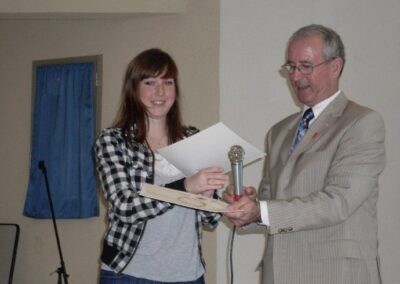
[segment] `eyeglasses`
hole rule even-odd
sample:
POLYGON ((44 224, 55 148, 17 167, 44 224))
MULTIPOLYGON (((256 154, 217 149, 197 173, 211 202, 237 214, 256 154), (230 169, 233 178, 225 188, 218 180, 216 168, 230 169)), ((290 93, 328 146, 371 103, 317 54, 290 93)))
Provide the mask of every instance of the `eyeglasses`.
POLYGON ((335 58, 331 58, 315 65, 311 63, 303 62, 305 63, 300 63, 299 65, 295 65, 291 63, 287 63, 282 66, 282 67, 288 74, 292 74, 294 73, 296 69, 302 74, 305 75, 309 75, 313 72, 314 68, 315 68, 324 64, 328 63, 334 59, 335 58))

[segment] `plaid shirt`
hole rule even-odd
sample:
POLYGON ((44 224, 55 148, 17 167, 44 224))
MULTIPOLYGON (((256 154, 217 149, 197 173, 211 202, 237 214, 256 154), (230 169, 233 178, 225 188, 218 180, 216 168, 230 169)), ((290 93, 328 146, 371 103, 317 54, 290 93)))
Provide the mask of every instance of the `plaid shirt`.
MULTIPOLYGON (((146 221, 164 213, 173 207, 173 204, 144 197, 138 195, 143 183, 154 183, 154 153, 142 143, 128 143, 120 128, 109 128, 103 130, 96 142, 94 148, 96 159, 97 169, 102 186, 105 198, 108 204, 108 228, 105 234, 103 244, 102 261, 119 274, 124 269, 134 255, 146 226, 146 221)), ((204 266, 201 247, 202 231, 202 224, 212 228, 216 227, 222 215, 203 211, 196 211, 196 229, 198 237, 198 244, 201 260, 204 266)), ((197 133, 198 129, 190 127, 185 135, 187 137, 197 133)), ((179 181, 171 184, 179 185, 184 183, 179 181)))

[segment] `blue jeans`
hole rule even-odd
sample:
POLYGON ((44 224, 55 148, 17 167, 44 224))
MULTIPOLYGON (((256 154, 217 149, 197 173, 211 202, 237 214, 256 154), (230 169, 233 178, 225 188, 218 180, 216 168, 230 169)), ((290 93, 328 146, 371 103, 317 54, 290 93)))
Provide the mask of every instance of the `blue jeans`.
POLYGON ((198 279, 193 281, 177 282, 162 282, 149 280, 141 278, 138 278, 131 276, 123 274, 118 274, 112 271, 102 270, 100 272, 100 284, 205 284, 203 276, 198 279))

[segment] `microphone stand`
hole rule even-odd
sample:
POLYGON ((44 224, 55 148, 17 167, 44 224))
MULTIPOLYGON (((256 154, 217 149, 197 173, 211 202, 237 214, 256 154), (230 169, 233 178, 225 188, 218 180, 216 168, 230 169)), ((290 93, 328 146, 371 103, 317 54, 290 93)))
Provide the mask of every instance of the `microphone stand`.
POLYGON ((46 188, 47 193, 51 212, 54 229, 59 253, 61 267, 57 268, 58 279, 57 283, 62 284, 62 280, 63 278, 65 284, 68 284, 68 279, 67 279, 69 276, 66 271, 65 264, 63 258, 57 227, 56 222, 54 211, 53 204, 50 191, 47 173, 47 171, 43 160, 39 162, 38 167, 42 172, 44 176, 45 180, 46 188))

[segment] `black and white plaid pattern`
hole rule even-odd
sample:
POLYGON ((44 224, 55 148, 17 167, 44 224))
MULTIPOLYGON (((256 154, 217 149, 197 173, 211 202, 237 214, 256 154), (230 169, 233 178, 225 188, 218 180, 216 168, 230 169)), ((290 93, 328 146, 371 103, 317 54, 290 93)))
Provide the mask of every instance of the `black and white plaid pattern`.
MULTIPOLYGON (((146 221, 164 213, 173 207, 172 204, 143 197, 138 194, 144 183, 153 183, 154 165, 154 154, 142 143, 127 143, 120 128, 109 128, 103 130, 96 142, 94 148, 98 172, 105 198, 108 204, 108 228, 104 237, 104 247, 109 247, 111 252, 106 257, 103 249, 102 261, 117 272, 122 272, 133 256, 139 243, 145 227, 146 221)), ((196 230, 198 234, 198 243, 201 260, 205 263, 201 254, 202 224, 211 228, 216 227, 222 215, 203 211, 197 211, 196 230)), ((190 127, 185 136, 190 136, 198 132, 196 128, 190 127)))

